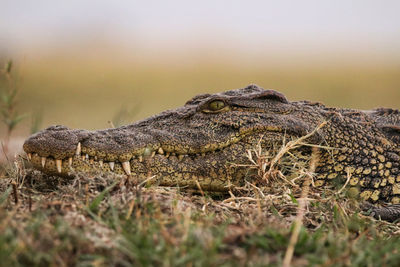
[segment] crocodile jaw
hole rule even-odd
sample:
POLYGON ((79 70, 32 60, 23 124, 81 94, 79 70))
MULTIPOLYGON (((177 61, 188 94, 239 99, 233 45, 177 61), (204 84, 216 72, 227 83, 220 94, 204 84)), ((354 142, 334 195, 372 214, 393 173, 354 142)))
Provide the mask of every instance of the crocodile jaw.
MULTIPOLYGON (((157 149, 154 143, 150 144, 144 149, 138 149, 143 153, 120 162, 119 157, 112 161, 107 159, 107 157, 101 158, 87 154, 89 150, 85 145, 87 141, 78 142, 75 146, 72 155, 69 149, 64 152, 65 157, 57 159, 53 155, 49 155, 33 152, 32 147, 39 136, 33 136, 25 142, 24 148, 33 167, 46 173, 51 175, 66 176, 74 176, 78 174, 111 173, 122 175, 127 175, 139 181, 143 181, 151 177, 152 183, 167 186, 179 186, 200 187, 204 190, 213 191, 227 191, 231 185, 242 185, 244 181, 243 177, 248 170, 244 167, 239 165, 248 164, 248 159, 246 155, 247 150, 253 148, 262 137, 262 133, 249 136, 243 136, 238 142, 233 142, 222 148, 205 152, 180 154, 175 152, 167 152, 160 145, 157 149)), ((77 134, 86 138, 92 134, 89 132, 83 132, 72 130, 66 131, 76 131, 71 133, 63 133, 63 135, 77 134)), ((280 138, 281 133, 275 132, 277 138, 280 138)))
MULTIPOLYGON (((122 175, 127 175, 139 181, 143 181, 153 176, 151 183, 167 186, 188 186, 192 188, 200 187, 204 190, 213 191, 226 191, 233 185, 242 186, 249 169, 244 166, 248 165, 247 151, 254 148, 264 136, 265 132, 244 132, 236 134, 222 142, 218 146, 211 143, 200 149, 195 153, 190 150, 183 151, 183 146, 174 146, 179 148, 172 152, 169 144, 165 145, 157 140, 148 139, 147 146, 138 146, 130 151, 127 159, 127 153, 114 154, 112 150, 110 154, 104 154, 101 150, 90 147, 94 140, 99 139, 99 131, 93 132, 81 130, 71 130, 62 126, 54 126, 34 135, 25 141, 24 148, 33 167, 47 174, 72 177, 81 174, 112 173, 122 175), (68 144, 65 139, 71 140, 77 144, 68 144), (45 149, 46 145, 51 147, 45 149)), ((270 128, 268 141, 282 139, 282 133, 276 129, 270 128)), ((104 135, 104 132, 100 131, 100 135, 104 135)))

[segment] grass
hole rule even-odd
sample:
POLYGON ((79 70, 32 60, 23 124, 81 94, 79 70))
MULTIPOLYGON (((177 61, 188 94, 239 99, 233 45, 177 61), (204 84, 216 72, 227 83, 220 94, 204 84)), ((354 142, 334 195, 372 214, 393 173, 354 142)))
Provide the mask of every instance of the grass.
POLYGON ((0 70, 0 110, 2 121, 5 124, 6 128, 4 140, 0 143, 2 150, 6 156, 9 152, 9 143, 11 135, 15 129, 15 128, 26 116, 25 114, 19 115, 16 109, 17 103, 17 99, 19 91, 18 80, 13 72, 13 63, 10 59, 0 70))
POLYGON ((249 167, 257 170, 258 178, 254 182, 233 190, 225 196, 166 187, 143 187, 126 183, 125 177, 109 175, 80 176, 72 180, 46 176, 25 166, 26 162, 20 157, 7 170, 6 177, 0 180, 0 263, 4 266, 155 266, 281 266, 288 263, 292 266, 397 266, 400 261, 400 229, 399 225, 376 220, 361 213, 358 205, 359 201, 347 196, 341 185, 323 189, 313 187, 310 183, 305 192, 305 183, 310 177, 309 161, 297 165, 295 178, 287 176, 285 170, 294 164, 283 157, 290 149, 292 157, 297 155, 291 150, 301 143, 301 139, 290 141, 275 154, 268 153, 259 147, 249 152, 249 167), (267 162, 272 168, 264 167, 267 162))

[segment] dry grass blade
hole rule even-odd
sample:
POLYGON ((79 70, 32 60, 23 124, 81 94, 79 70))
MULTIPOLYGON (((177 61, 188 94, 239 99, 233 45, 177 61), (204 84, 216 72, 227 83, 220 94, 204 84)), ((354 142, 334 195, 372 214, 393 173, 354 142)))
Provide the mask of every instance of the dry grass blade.
POLYGON ((308 172, 306 180, 304 181, 301 196, 299 200, 299 204, 298 206, 296 219, 295 219, 291 237, 290 238, 289 244, 286 251, 282 267, 289 267, 292 260, 293 255, 300 231, 302 225, 302 221, 305 213, 305 209, 307 204, 307 199, 309 192, 311 183, 313 179, 312 176, 315 171, 318 159, 318 148, 313 148, 312 158, 310 164, 309 172, 308 172))
POLYGON ((349 182, 351 177, 351 173, 347 170, 346 171, 347 175, 346 176, 346 181, 340 190, 338 190, 336 194, 338 195, 339 194, 345 189, 349 182))
POLYGON ((305 144, 301 143, 315 134, 323 127, 327 124, 327 121, 324 121, 317 127, 311 132, 295 140, 289 141, 288 143, 284 144, 275 157, 271 160, 270 166, 270 170, 271 172, 277 163, 287 152, 305 144))

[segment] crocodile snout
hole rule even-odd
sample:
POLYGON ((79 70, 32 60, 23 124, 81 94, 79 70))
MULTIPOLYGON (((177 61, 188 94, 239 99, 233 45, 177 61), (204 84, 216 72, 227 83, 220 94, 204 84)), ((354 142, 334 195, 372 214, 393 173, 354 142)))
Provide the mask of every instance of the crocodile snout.
POLYGON ((43 157, 53 156, 56 159, 62 159, 73 155, 77 145, 80 141, 80 136, 77 131, 71 130, 64 126, 58 125, 56 126, 52 126, 48 128, 33 135, 24 142, 23 148, 26 153, 36 153, 43 157))
POLYGON ((51 160, 58 166, 63 159, 69 161, 75 155, 77 150, 80 145, 81 140, 85 138, 89 135, 89 131, 79 130, 73 130, 61 125, 55 125, 47 128, 33 135, 26 140, 23 145, 23 148, 30 160, 34 157, 39 159, 43 168, 46 163, 46 161, 51 160))

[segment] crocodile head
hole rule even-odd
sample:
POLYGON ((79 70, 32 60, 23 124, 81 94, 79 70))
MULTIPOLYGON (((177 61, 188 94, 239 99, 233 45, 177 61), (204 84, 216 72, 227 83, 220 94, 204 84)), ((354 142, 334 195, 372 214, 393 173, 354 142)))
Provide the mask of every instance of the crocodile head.
POLYGON ((306 123, 310 116, 304 121, 294 102, 289 102, 281 93, 271 90, 265 90, 254 85, 244 88, 216 94, 204 94, 196 96, 190 100, 182 107, 164 112, 133 124, 111 129, 92 131, 68 129, 64 126, 53 126, 35 134, 26 140, 23 147, 34 167, 48 174, 66 176, 76 173, 86 173, 95 171, 110 172, 129 175, 142 180, 152 176, 162 185, 174 185, 195 187, 200 185, 203 189, 217 191, 226 190, 228 184, 241 184, 247 168, 240 165, 249 163, 245 153, 262 139, 268 141, 282 139, 284 135, 301 136, 313 129, 318 123, 306 123))

